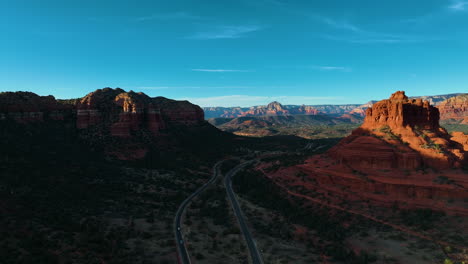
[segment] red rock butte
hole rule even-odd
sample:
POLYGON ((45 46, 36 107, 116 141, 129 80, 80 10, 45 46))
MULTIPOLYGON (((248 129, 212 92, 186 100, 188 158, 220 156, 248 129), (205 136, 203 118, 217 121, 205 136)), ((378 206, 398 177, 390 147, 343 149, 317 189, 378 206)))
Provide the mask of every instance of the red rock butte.
POLYGON ((409 99, 403 91, 398 91, 389 98, 376 103, 366 111, 366 115, 363 125, 329 151, 330 155, 338 161, 354 168, 391 168, 416 169, 422 166, 433 167, 439 169, 447 169, 461 166, 466 162, 465 151, 461 143, 451 140, 451 136, 439 124, 439 110, 428 102, 420 99, 409 99))
POLYGON ((388 99, 377 102, 367 110, 364 124, 350 135, 342 140, 325 154, 312 156, 306 160, 304 164, 283 168, 266 175, 281 186, 294 187, 301 186, 302 193, 321 194, 323 200, 337 204, 353 201, 369 203, 391 207, 396 206, 403 208, 427 208, 444 211, 451 214, 468 215, 468 174, 464 170, 456 168, 466 164, 465 155, 468 148, 468 136, 461 133, 454 133, 452 138, 439 124, 439 111, 428 102, 416 99, 409 99, 404 92, 400 91, 395 93, 388 99), (302 179, 296 175, 305 175, 302 179))

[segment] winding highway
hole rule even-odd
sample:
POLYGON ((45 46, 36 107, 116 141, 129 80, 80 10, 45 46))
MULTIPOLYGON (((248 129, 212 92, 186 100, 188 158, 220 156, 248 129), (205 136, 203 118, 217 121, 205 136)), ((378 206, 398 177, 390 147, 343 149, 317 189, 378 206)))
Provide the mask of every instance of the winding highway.
POLYGON ((251 259, 253 264, 263 264, 263 260, 260 253, 247 225, 243 214, 236 197, 232 189, 232 178, 238 171, 242 169, 248 165, 253 163, 258 160, 250 160, 252 161, 245 162, 237 166, 231 170, 227 173, 224 182, 230 203, 232 207, 246 242, 250 253, 251 259))
POLYGON ((219 168, 224 160, 223 160, 216 163, 213 168, 213 175, 208 182, 199 188, 187 198, 182 202, 177 211, 174 221, 174 233, 175 239, 178 255, 179 263, 186 264, 190 264, 192 263, 187 249, 185 243, 182 233, 181 221, 184 213, 187 206, 191 201, 192 199, 204 191, 208 186, 214 182, 218 176, 219 172, 219 168))

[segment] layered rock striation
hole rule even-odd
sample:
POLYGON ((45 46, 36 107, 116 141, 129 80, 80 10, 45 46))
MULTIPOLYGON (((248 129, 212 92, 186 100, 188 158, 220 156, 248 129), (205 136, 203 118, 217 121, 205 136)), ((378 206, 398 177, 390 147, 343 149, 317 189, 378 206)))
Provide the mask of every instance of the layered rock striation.
POLYGON ((468 94, 462 94, 464 95, 459 95, 448 99, 439 104, 438 106, 440 113, 441 120, 449 120, 458 123, 464 124, 468 124, 468 94))
POLYGON ((110 127, 110 131, 113 136, 124 137, 130 137, 133 132, 142 129, 146 129, 152 132, 153 135, 157 135, 160 130, 170 125, 175 125, 179 124, 186 125, 195 124, 204 122, 203 109, 186 101, 176 101, 161 97, 151 98, 144 93, 126 92, 121 89, 116 89, 104 88, 91 93, 85 96, 77 106, 77 128, 82 129, 88 128, 100 124, 106 124, 110 127))

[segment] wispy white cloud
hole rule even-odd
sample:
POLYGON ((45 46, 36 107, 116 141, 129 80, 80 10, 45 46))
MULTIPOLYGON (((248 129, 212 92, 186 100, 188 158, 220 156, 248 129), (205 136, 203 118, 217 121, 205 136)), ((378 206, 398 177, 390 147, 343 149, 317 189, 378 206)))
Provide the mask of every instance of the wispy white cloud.
POLYGON ((319 16, 312 16, 316 19, 336 29, 348 30, 354 32, 359 33, 361 33, 366 32, 355 25, 352 24, 347 21, 340 21, 325 17, 319 16))
POLYGON ((311 16, 315 19, 323 23, 336 30, 337 30, 337 34, 325 34, 320 37, 331 40, 353 43, 367 44, 374 43, 392 44, 399 43, 424 42, 436 39, 432 37, 431 38, 419 36, 398 34, 393 34, 366 30, 354 24, 347 21, 331 19, 326 17, 318 16, 311 16))
POLYGON ((195 104, 199 105, 203 107, 216 106, 220 106, 229 107, 234 106, 247 107, 257 105, 265 105, 273 101, 278 101, 284 104, 326 104, 336 102, 344 99, 340 97, 321 97, 299 96, 261 96, 239 95, 225 95, 227 96, 203 97, 196 97, 198 98, 191 97, 181 98, 178 100, 187 100, 195 104))
POLYGON ((191 69, 191 71, 206 72, 252 72, 248 70, 241 70, 225 69, 191 69))
POLYGON ((332 66, 312 66, 313 70, 314 69, 325 71, 334 71, 351 72, 352 70, 352 69, 348 67, 332 66))
POLYGON ((200 32, 193 34, 187 38, 194 39, 233 39, 245 37, 248 34, 263 29, 263 27, 256 25, 243 25, 239 26, 219 26, 210 31, 200 32))
POLYGON ((137 21, 141 21, 160 20, 196 20, 201 19, 201 17, 185 12, 175 12, 173 13, 164 13, 154 14, 147 16, 143 16, 136 18, 137 21))
POLYGON ((467 1, 455 0, 457 1, 453 1, 453 3, 448 7, 452 10, 457 11, 465 11, 468 6, 468 1, 467 1))

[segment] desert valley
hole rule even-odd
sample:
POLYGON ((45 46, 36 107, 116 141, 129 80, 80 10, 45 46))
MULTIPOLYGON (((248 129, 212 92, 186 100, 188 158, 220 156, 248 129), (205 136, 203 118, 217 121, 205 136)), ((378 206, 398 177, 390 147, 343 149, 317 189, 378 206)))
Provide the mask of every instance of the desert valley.
POLYGON ((448 132, 440 123, 455 125, 464 129, 468 108, 466 94, 453 95, 434 106, 421 98, 409 98, 401 91, 394 93, 390 98, 362 106, 313 106, 285 107, 278 103, 253 108, 227 122, 232 124, 247 116, 240 127, 253 131, 271 130, 286 131, 285 135, 247 137, 240 133, 223 132, 227 126, 216 122, 216 118, 205 122, 203 109, 186 101, 178 101, 120 89, 104 88, 77 99, 61 100, 28 92, 5 92, 0 94, 1 113, 2 169, 2 255, 8 263, 24 262, 61 263, 105 262, 114 263, 169 263, 178 262, 215 263, 228 259, 242 263, 323 263, 431 263, 435 260, 459 263, 467 259, 468 174, 467 165, 468 135, 458 131, 448 132), (348 126, 340 132, 345 138, 327 136, 303 137, 291 127, 305 131, 315 127, 331 131, 344 124, 348 126), (253 247, 248 240, 256 241, 253 247))
POLYGON ((417 264, 468 264, 468 8, 468 0, 382 1, 356 0, 203 0, 68 0, 0 0, 0 201, 0 264, 417 264))

